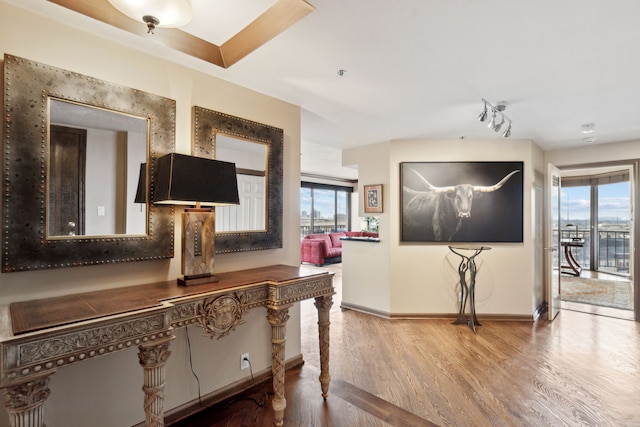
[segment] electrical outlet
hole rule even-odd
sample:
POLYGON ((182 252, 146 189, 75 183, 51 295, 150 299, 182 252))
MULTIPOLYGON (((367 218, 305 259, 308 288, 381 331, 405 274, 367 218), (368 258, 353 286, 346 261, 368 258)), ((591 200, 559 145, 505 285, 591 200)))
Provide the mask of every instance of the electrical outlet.
POLYGON ((240 365, 241 371, 250 367, 249 358, 249 353, 245 353, 241 354, 241 361, 240 365))

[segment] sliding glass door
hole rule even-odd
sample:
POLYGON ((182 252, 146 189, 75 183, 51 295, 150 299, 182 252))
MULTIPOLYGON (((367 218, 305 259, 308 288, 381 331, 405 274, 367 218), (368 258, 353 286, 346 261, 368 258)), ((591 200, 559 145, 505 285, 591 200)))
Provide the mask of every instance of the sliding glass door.
POLYGON ((629 274, 629 250, 631 222, 629 170, 619 170, 587 175, 562 177, 562 205, 560 234, 562 239, 584 239, 583 247, 572 247, 572 253, 583 269, 625 275, 629 274))
POLYGON ((629 274, 629 269, 630 219, 631 210, 630 201, 630 185, 628 179, 626 181, 596 185, 597 209, 597 219, 596 230, 598 238, 597 247, 598 261, 597 270, 620 274, 629 274))

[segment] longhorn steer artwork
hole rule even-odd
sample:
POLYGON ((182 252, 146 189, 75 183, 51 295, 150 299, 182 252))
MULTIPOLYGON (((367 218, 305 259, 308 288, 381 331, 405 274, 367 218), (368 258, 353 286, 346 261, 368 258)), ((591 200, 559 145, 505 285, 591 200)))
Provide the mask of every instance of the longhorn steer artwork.
POLYGON ((442 241, 473 242, 522 241, 522 162, 467 162, 465 163, 402 163, 402 241, 442 241), (472 218, 472 207, 475 201, 485 195, 482 205, 472 218), (509 193, 496 197, 493 193, 499 192, 508 183, 512 184, 509 193), (432 184, 437 179, 440 183, 444 180, 453 181, 451 185, 442 186, 432 184), (456 169, 463 170, 462 178, 455 179, 456 169), (493 179, 490 185, 484 185, 488 179, 493 179), (433 179, 424 177, 427 171, 433 179), (491 178, 497 173, 502 174, 497 178, 491 178), (468 179, 468 182, 458 183, 462 179, 468 179), (470 224, 465 230, 463 224, 470 224))

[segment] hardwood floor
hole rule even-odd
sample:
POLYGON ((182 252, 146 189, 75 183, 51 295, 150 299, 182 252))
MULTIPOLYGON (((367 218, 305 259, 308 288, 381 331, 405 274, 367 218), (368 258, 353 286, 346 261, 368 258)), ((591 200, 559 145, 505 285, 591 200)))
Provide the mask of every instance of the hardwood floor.
MULTIPOLYGON (((331 316, 331 383, 328 400, 323 401, 317 379, 319 371, 316 313, 312 301, 302 303, 302 350, 306 363, 302 368, 290 370, 287 374, 285 425, 290 426, 591 426, 640 426, 640 324, 630 321, 563 310, 553 322, 515 322, 483 321, 476 336, 464 325, 452 325, 448 320, 389 320, 339 308, 340 294, 335 296, 331 316)), ((236 400, 203 412, 174 426, 206 427, 231 426, 271 426, 273 421, 268 383, 243 395, 264 403, 263 408, 250 400, 236 400)), ((327 266, 336 272, 336 288, 340 291, 341 279, 339 266, 327 266)))

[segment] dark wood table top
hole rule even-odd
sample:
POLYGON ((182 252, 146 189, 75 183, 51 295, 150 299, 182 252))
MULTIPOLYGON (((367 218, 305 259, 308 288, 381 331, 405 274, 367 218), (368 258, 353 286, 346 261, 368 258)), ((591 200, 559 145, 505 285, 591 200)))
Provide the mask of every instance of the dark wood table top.
POLYGON ((10 303, 10 311, 14 336, 20 334, 97 318, 160 306, 162 302, 195 295, 257 284, 269 283, 276 285, 302 278, 329 274, 324 271, 304 266, 276 265, 245 270, 215 274, 219 282, 188 286, 179 286, 175 280, 82 293, 50 298, 10 303))

